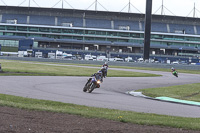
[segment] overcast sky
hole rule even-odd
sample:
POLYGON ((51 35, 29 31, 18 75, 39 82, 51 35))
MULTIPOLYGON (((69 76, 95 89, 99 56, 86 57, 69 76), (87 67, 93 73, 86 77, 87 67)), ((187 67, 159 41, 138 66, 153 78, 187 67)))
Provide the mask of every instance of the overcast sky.
MULTIPOLYGON (((163 1, 163 14, 166 15, 186 16, 193 17, 194 13, 194 7, 196 8, 195 13, 195 17, 200 17, 200 0, 157 0, 153 0, 152 14, 161 14, 162 5, 162 1, 163 1)), ((74 8, 75 9, 82 9, 95 10, 95 4, 94 4, 96 0, 4 0, 0 0, 0 5, 17 6, 28 6, 30 1, 31 8, 32 7, 38 7, 38 5, 41 7, 47 7, 62 8, 62 1, 63 1, 64 8, 70 9, 74 8)), ((102 11, 107 11, 105 10, 119 12, 121 11, 124 12, 128 12, 129 8, 129 0, 97 0, 98 4, 97 5, 97 10, 102 11)), ((146 0, 130 0, 131 5, 130 12, 135 13, 145 13, 146 4, 146 0)))

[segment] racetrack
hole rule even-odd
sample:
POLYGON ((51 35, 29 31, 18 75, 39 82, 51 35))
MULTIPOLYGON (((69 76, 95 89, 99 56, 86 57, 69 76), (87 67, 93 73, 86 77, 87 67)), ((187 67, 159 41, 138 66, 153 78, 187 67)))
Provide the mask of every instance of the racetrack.
POLYGON ((193 83, 200 83, 200 75, 189 74, 185 74, 179 73, 179 78, 172 76, 170 72, 156 72, 141 70, 121 69, 115 68, 115 70, 133 71, 151 73, 164 75, 160 77, 123 77, 125 78, 117 77, 109 77, 105 79, 100 88, 96 89, 91 93, 85 93, 81 90, 89 77, 78 77, 56 76, 0 76, 0 82, 1 80, 0 89, 0 93, 7 94, 32 98, 50 100, 89 106, 106 108, 124 110, 140 112, 149 113, 162 114, 167 115, 187 117, 200 117, 200 107, 196 106, 186 105, 174 103, 165 102, 138 97, 134 97, 126 94, 125 92, 140 89, 147 88, 151 88, 176 85, 186 84, 193 83))

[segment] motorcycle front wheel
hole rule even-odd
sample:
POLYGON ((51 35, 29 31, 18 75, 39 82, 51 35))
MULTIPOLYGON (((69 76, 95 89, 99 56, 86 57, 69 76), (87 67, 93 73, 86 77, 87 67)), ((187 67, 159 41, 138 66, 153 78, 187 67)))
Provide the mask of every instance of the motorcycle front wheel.
POLYGON ((90 94, 95 88, 95 84, 93 82, 90 86, 90 89, 89 87, 88 91, 90 94))
POLYGON ((90 83, 87 82, 84 87, 83 90, 83 92, 86 92, 88 87, 89 87, 88 84, 90 83))
POLYGON ((87 87, 86 86, 83 88, 83 92, 86 92, 87 91, 87 87))

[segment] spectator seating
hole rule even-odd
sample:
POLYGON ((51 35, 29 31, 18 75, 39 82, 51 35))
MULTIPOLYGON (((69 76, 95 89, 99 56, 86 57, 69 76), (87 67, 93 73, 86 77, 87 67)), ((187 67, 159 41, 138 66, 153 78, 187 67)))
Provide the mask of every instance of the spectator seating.
MULTIPOLYGON (((111 20, 102 18, 87 18, 86 16, 85 20, 81 17, 72 17, 67 16, 59 17, 55 16, 37 15, 32 15, 28 16, 24 14, 7 14, 3 13, 2 16, 1 22, 4 23, 11 23, 15 21, 13 20, 17 20, 17 24, 27 24, 27 23, 35 25, 55 25, 62 26, 63 24, 64 23, 69 24, 73 24, 70 26, 75 27, 98 28, 103 29, 112 29, 121 30, 140 31, 144 31, 145 26, 144 25, 144 21, 139 21, 133 20, 135 21, 127 20, 115 19, 111 20)), ((176 24, 168 23, 156 22, 152 22, 151 29, 152 32, 174 33, 183 34, 200 34, 200 26, 196 25, 197 26, 186 24, 176 24)))

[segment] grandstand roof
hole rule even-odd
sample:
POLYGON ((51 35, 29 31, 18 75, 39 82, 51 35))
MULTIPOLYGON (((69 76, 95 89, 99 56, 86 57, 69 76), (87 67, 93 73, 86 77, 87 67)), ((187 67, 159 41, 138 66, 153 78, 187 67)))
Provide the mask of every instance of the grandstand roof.
MULTIPOLYGON (((29 7, 9 6, 0 6, 0 13, 3 14, 18 14, 37 15, 56 16, 62 16, 60 17, 68 16, 75 17, 79 17, 84 18, 82 17, 88 18, 105 19, 112 20, 116 19, 125 20, 135 20, 144 21, 145 15, 146 14, 132 13, 116 12, 102 11, 82 10, 75 9, 71 9, 51 8, 47 8, 29 7)), ((158 15, 152 15, 152 22, 172 23, 183 24, 190 24, 200 25, 200 24, 196 23, 200 21, 200 18, 182 17, 178 16, 158 15)))

